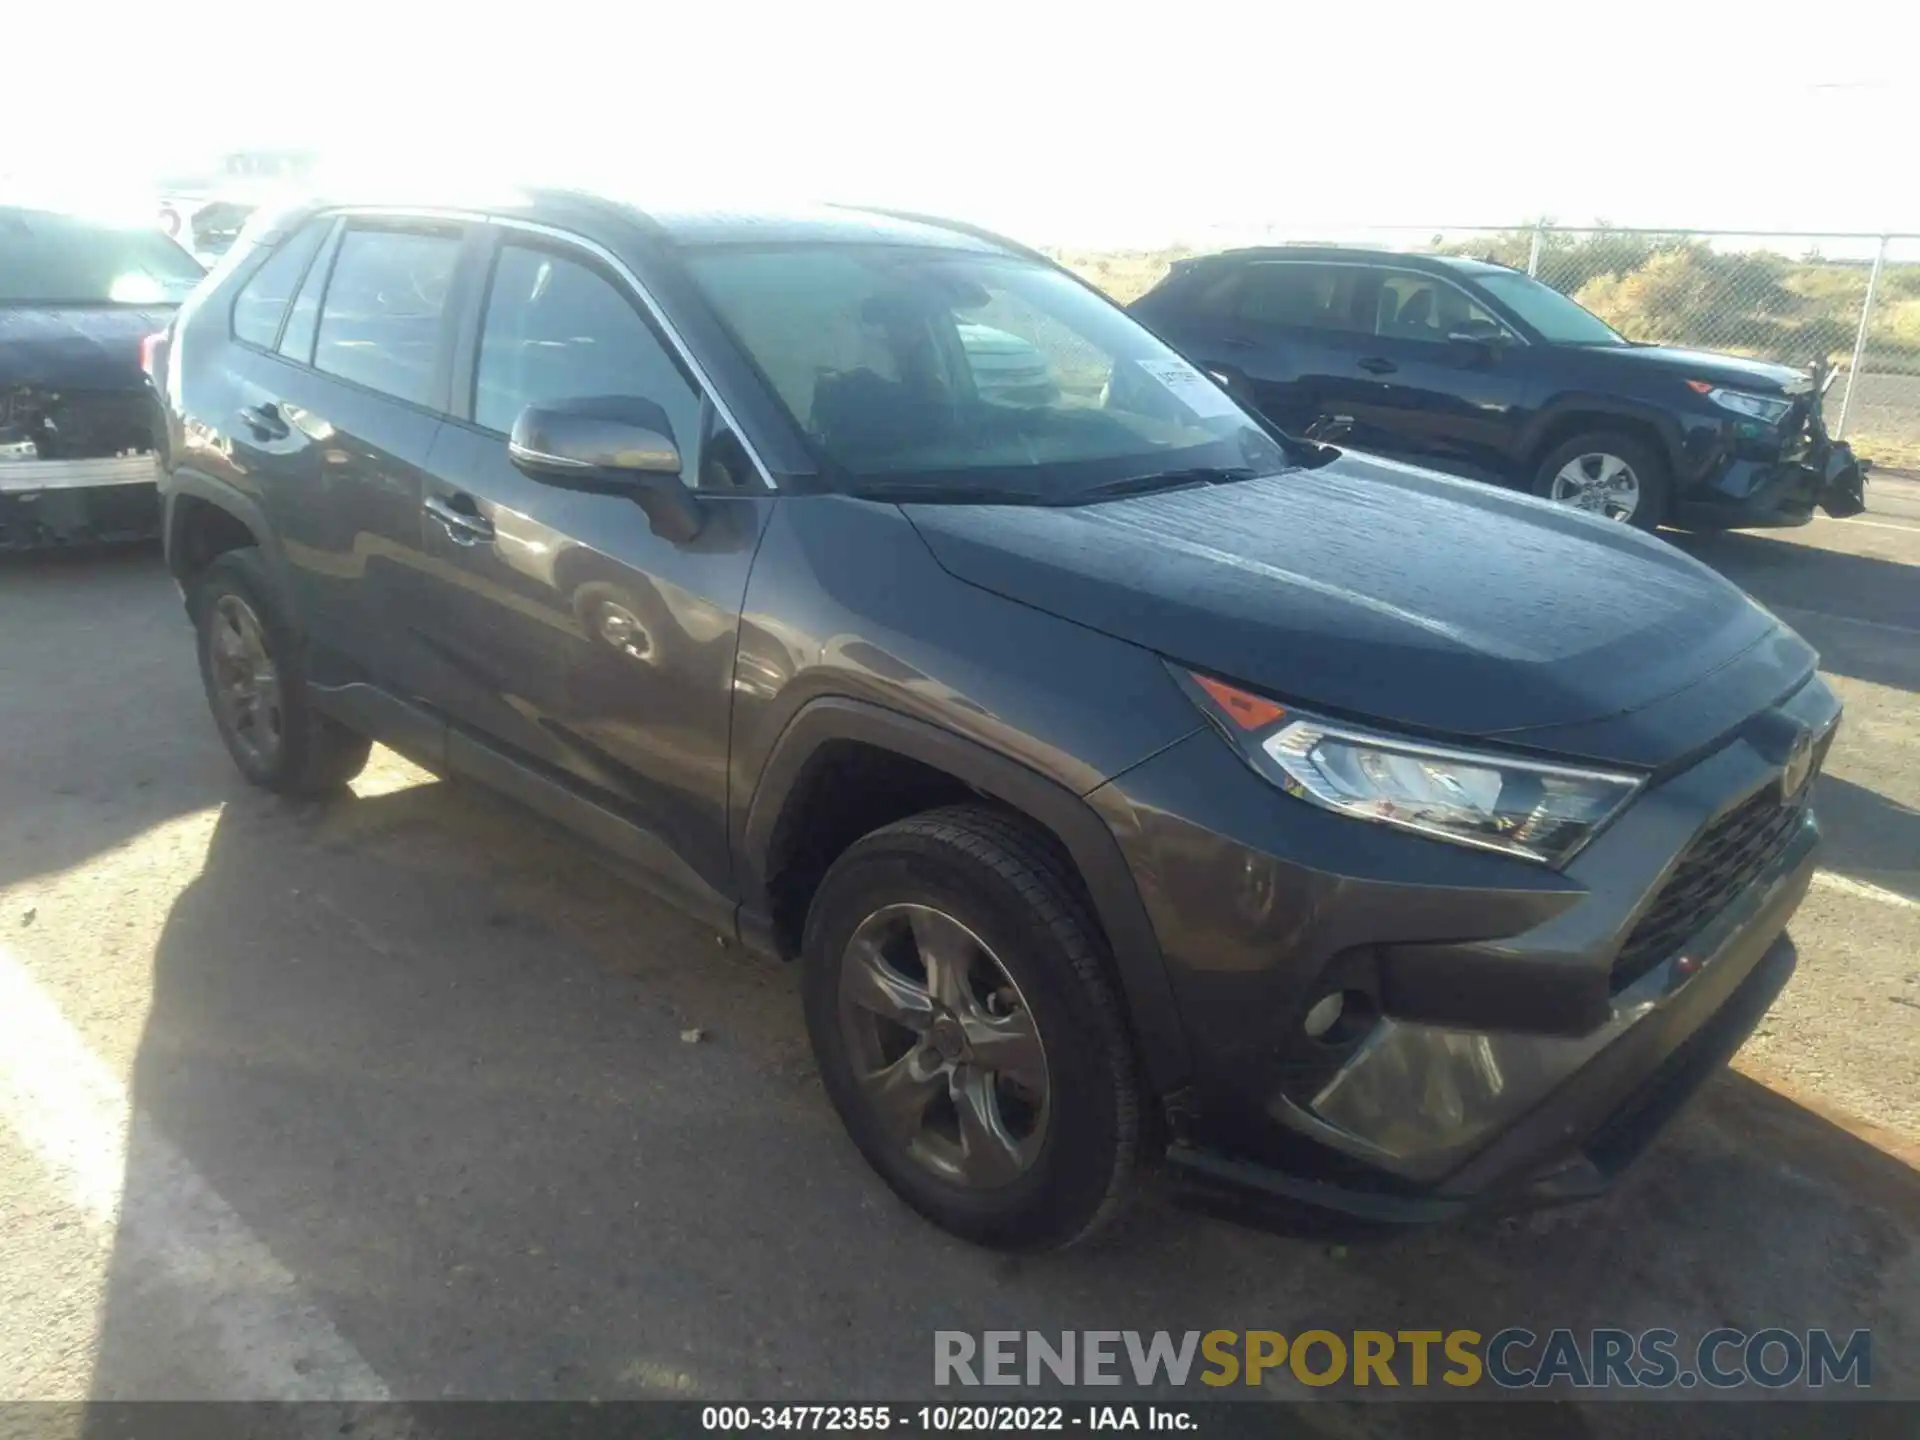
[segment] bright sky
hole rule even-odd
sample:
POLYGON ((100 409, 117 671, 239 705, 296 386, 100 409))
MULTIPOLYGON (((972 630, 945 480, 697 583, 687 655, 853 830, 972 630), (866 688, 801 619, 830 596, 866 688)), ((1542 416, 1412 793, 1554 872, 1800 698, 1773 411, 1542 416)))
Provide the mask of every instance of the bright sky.
POLYGON ((411 184, 478 176, 590 183, 639 194, 837 199, 925 208, 979 221, 1040 243, 1146 245, 1276 225, 1280 233, 1391 225, 1505 224, 1544 214, 1564 223, 1920 232, 1920 19, 1911 0, 1698 0, 1441 4, 1376 0, 1306 6, 1280 0, 1114 3, 978 0, 804 0, 626 5, 617 0, 516 0, 150 4, 111 10, 76 1, 29 5, 7 24, 11 64, 0 97, 0 177, 127 185, 227 147, 320 149, 349 170, 395 172, 411 184))

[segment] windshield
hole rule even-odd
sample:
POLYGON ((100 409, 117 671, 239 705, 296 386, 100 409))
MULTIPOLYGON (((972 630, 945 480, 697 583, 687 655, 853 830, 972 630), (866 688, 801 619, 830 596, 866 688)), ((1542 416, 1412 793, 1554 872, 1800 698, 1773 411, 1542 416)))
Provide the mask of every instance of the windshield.
POLYGON ((176 304, 185 299, 204 274, 198 262, 157 229, 117 226, 76 216, 36 210, 0 209, 0 305, 176 304))
POLYGON ((1596 345, 1623 345, 1629 343, 1619 333, 1571 299, 1525 274, 1507 271, 1474 272, 1473 281, 1514 312, 1549 344, 1596 345))
POLYGON ((965 251, 841 243, 695 249, 687 259, 698 283, 840 483, 856 493, 908 498, 1056 503, 1130 482, 1196 483, 1211 476, 1273 473, 1289 464, 1284 450, 1217 386, 1114 307, 1063 274, 1026 259, 965 251))

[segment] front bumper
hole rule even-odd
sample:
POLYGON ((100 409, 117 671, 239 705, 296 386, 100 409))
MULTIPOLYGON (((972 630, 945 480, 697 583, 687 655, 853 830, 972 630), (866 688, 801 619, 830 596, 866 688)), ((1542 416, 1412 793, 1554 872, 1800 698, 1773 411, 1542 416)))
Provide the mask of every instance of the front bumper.
POLYGON ((1222 1209, 1330 1209, 1377 1220, 1428 1219, 1594 1193, 1649 1142, 1672 1113, 1744 1040, 1795 967, 1785 928, 1812 878, 1818 834, 1803 788, 1784 789, 1798 737, 1819 734, 1821 756, 1839 716, 1832 693, 1816 678, 1685 771, 1662 778, 1561 873, 1325 814, 1249 781, 1239 760, 1211 733, 1174 748, 1093 796, 1119 835, 1154 922, 1196 1060, 1193 1086, 1172 1105, 1170 1167, 1189 1193, 1222 1209), (1330 1041, 1304 1034, 1304 1012, 1337 989, 1364 1023, 1330 1041), (1208 826, 1175 817, 1198 813, 1213 796, 1208 826))
POLYGON ((66 460, 0 460, 0 551, 151 539, 160 533, 156 456, 148 452, 121 456, 66 460))
MULTIPOLYGON (((1524 1091, 1515 1098, 1521 1111, 1479 1155, 1439 1185, 1423 1190, 1306 1178, 1190 1142, 1169 1147, 1168 1166, 1185 1198, 1208 1209, 1252 1221, 1290 1220, 1304 1207, 1378 1223, 1427 1223, 1477 1211, 1509 1211, 1596 1197, 1653 1142, 1672 1118, 1744 1043, 1794 973, 1798 954, 1782 928, 1808 887, 1812 869, 1812 833, 1799 863, 1780 874, 1755 912, 1732 925, 1716 948, 1687 975, 1675 975, 1673 961, 1637 985, 1604 1035, 1562 1042, 1405 1026, 1437 1063, 1428 1069, 1442 1086, 1487 1089, 1488 1077, 1499 1077, 1502 1051, 1566 1074, 1557 1087, 1527 1110, 1524 1091)), ((1421 1096, 1407 1094, 1403 1103, 1417 1105, 1421 1096)))
POLYGON ((1765 528, 1803 525, 1810 521, 1817 507, 1833 518, 1847 518, 1863 511, 1865 479, 1870 463, 1858 460, 1845 442, 1828 439, 1817 414, 1809 420, 1804 452, 1791 459, 1757 457, 1743 454, 1737 443, 1717 436, 1702 460, 1700 477, 1681 484, 1670 519, 1691 528, 1765 528))

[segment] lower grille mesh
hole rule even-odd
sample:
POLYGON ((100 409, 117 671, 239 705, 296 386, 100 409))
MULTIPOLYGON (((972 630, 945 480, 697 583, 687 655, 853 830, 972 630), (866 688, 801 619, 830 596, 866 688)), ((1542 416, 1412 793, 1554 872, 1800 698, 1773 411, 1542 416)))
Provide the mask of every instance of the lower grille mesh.
MULTIPOLYGON (((1612 989, 1617 992, 1654 968, 1712 921, 1778 859, 1795 834, 1808 808, 1812 779, 1792 799, 1783 799, 1778 785, 1768 785, 1712 824, 1692 842, 1622 947, 1612 968, 1612 989)), ((1813 773, 1817 774, 1831 738, 1831 731, 1816 748, 1813 773)))

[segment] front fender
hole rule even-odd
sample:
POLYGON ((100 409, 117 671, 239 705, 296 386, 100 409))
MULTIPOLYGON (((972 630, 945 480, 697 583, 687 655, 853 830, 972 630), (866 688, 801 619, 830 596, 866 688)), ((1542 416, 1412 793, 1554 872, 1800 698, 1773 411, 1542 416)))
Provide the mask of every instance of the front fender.
POLYGON ((764 898, 776 825, 812 757, 830 741, 849 741, 871 745, 942 770, 1045 827, 1063 846, 1079 872, 1109 945, 1149 1083, 1164 1097, 1185 1083, 1189 1072, 1187 1041, 1152 925, 1120 847, 1106 823, 1080 796, 1029 768, 944 729, 865 701, 821 696, 799 710, 775 741, 752 797, 735 860, 745 896, 764 898))
MULTIPOLYGON (((1610 420, 1624 421, 1658 435, 1669 464, 1677 475, 1684 469, 1688 429, 1666 408, 1606 392, 1565 391, 1546 398, 1523 432, 1521 451, 1532 463, 1537 461, 1551 434, 1573 432, 1568 422, 1577 416, 1583 426, 1588 422, 1597 429, 1610 420)), ((1717 438, 1718 426, 1710 426, 1717 438)))

